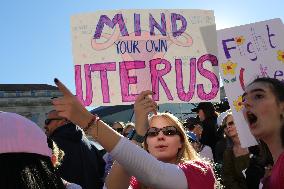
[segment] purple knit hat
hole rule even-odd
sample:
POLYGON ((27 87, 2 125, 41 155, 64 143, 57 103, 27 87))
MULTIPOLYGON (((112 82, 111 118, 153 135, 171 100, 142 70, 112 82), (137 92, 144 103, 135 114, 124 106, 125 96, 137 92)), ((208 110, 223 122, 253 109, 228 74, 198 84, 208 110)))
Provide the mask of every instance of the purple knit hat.
POLYGON ((31 121, 26 118, 15 113, 4 112, 0 112, 0 153, 33 153, 51 157, 51 150, 48 146, 47 142, 47 138, 45 134, 41 129, 41 128, 31 121))

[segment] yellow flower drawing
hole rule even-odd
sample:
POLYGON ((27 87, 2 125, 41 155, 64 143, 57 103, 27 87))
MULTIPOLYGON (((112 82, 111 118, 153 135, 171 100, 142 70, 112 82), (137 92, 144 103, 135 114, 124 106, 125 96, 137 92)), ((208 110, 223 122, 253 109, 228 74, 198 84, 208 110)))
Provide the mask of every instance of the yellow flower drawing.
POLYGON ((284 64, 284 51, 278 50, 277 52, 278 56, 279 57, 277 57, 280 62, 281 60, 284 64))
POLYGON ((238 44, 236 45, 241 45, 245 42, 245 38, 242 36, 238 36, 240 37, 235 37, 235 42, 238 44))
POLYGON ((226 62, 228 63, 224 63, 221 65, 223 70, 223 74, 225 75, 229 74, 231 75, 235 75, 235 70, 237 66, 237 64, 230 61, 230 60, 228 61, 226 62))
POLYGON ((242 110, 243 106, 242 100, 242 96, 240 96, 236 99, 238 100, 233 101, 233 104, 237 112, 240 112, 238 111, 242 110))

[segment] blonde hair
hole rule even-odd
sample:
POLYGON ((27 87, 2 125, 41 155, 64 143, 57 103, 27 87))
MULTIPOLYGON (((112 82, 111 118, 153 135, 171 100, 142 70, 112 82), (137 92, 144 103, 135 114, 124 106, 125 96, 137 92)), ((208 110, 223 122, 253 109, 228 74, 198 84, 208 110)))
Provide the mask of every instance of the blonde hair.
POLYGON ((226 116, 223 118, 222 122, 221 126, 222 124, 222 127, 225 127, 226 125, 227 120, 229 116, 233 116, 232 113, 232 112, 233 111, 229 110, 226 116))
MULTIPOLYGON (((182 163, 191 160, 198 160, 200 159, 199 156, 192 146, 189 142, 186 135, 185 131, 182 125, 182 124, 177 117, 170 113, 159 113, 156 115, 152 115, 154 116, 149 117, 149 124, 151 124, 152 120, 155 118, 160 117, 165 119, 172 123, 175 128, 180 132, 182 147, 178 152, 176 161, 177 165, 178 163, 182 163)), ((144 143, 144 147, 147 151, 148 149, 148 145, 146 141, 146 139, 144 143)))
POLYGON ((61 165, 61 161, 62 161, 65 154, 64 151, 59 148, 57 144, 53 141, 52 142, 52 156, 53 154, 56 158, 56 161, 54 163, 54 167, 57 168, 61 165))

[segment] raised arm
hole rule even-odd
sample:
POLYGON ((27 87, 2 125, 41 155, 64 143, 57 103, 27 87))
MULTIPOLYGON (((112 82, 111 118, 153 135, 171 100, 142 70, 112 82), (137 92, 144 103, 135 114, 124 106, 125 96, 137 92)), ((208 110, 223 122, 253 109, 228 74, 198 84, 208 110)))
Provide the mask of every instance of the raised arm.
MULTIPOLYGON (((148 126, 148 115, 152 110, 153 112, 153 106, 156 106, 156 104, 149 95, 153 93, 149 91, 143 91, 137 98, 134 104, 135 120, 136 129, 136 133, 142 136, 144 136, 147 130, 148 126)), ((106 179, 106 180, 105 184, 108 189, 123 189, 128 188, 131 176, 127 172, 121 165, 116 162, 114 162, 114 163, 111 170, 106 179)), ((131 141, 133 142, 137 144, 137 142, 135 141, 131 141)))
MULTIPOLYGON (((112 156, 116 160, 123 166, 129 175, 133 175, 140 181, 146 185, 158 189, 168 189, 177 188, 184 189, 188 188, 187 179, 183 171, 178 165, 163 162, 159 161, 147 152, 131 142, 119 134, 102 121, 99 121, 94 124, 89 132, 112 156)), ((87 127, 89 123, 93 120, 93 116, 67 88, 59 81, 55 79, 56 84, 64 96, 53 100, 53 103, 60 116, 64 117, 83 128, 87 127)), ((156 111, 156 105, 152 103, 152 111, 156 111)), ((146 133, 146 128, 143 128, 141 134, 146 133)), ((141 122, 142 124, 142 117, 141 122)))

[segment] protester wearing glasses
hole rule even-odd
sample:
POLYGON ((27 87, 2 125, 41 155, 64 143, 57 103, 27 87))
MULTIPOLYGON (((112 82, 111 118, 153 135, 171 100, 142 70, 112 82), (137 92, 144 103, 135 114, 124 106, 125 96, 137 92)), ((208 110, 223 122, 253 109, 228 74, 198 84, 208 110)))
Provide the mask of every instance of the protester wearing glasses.
POLYGON ((112 125, 112 129, 113 129, 118 132, 118 133, 123 134, 123 132, 125 125, 123 122, 114 122, 112 125))
POLYGON ((135 131, 135 124, 131 122, 127 122, 125 125, 123 132, 123 134, 126 138, 134 129, 135 131))
POLYGON ((54 107, 59 111, 59 115, 66 118, 79 125, 96 139, 112 156, 119 164, 114 165, 111 172, 108 177, 106 183, 107 188, 129 188, 130 175, 136 178, 132 183, 134 189, 139 182, 148 187, 158 189, 171 189, 175 188, 184 189, 208 188, 209 189, 214 188, 216 181, 214 174, 209 164, 199 159, 192 147, 186 139, 185 133, 177 118, 169 114, 159 114, 151 117, 149 123, 147 117, 150 112, 155 112, 157 108, 157 104, 152 99, 147 96, 153 93, 149 91, 142 92, 138 97, 135 104, 136 135, 132 138, 137 141, 138 146, 113 130, 96 116, 87 111, 79 101, 59 80, 55 79, 55 82, 64 96, 53 100, 54 107), (140 147, 140 142, 144 142, 145 135, 145 147, 149 153, 140 147))
POLYGON ((45 127, 47 135, 58 145, 58 147, 64 151, 65 155, 60 165, 57 170, 58 174, 64 179, 72 183, 75 183, 81 186, 85 189, 99 189, 103 187, 103 181, 104 167, 105 163, 100 154, 98 149, 87 139, 82 129, 66 119, 59 115, 59 113, 55 110, 48 112, 47 118, 45 122, 45 127))
POLYGON ((266 189, 268 188, 279 189, 283 188, 284 184, 284 116, 284 87, 283 80, 281 81, 271 78, 258 78, 251 83, 247 86, 243 95, 244 111, 244 116, 248 124, 251 132, 256 138, 264 141, 267 145, 272 155, 274 162, 270 175, 263 181, 264 187, 266 189))
POLYGON ((234 119, 231 112, 227 112, 229 113, 224 117, 222 124, 224 128, 224 130, 228 143, 228 144, 223 156, 223 178, 224 186, 227 188, 233 188, 246 189, 247 187, 244 172, 248 167, 249 165, 249 152, 248 148, 242 148, 241 145, 235 125, 234 120, 234 119))

